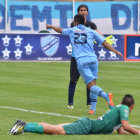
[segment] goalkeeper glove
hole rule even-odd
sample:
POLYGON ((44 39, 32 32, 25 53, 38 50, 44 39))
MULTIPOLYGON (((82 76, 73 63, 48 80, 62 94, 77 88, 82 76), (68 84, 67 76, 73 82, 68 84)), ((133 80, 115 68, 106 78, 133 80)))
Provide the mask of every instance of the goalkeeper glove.
POLYGON ((92 41, 95 43, 93 44, 97 44, 96 40, 92 41))
POLYGON ((113 43, 114 42, 110 39, 114 36, 112 35, 109 36, 105 38, 106 42, 110 44, 111 46, 113 43))

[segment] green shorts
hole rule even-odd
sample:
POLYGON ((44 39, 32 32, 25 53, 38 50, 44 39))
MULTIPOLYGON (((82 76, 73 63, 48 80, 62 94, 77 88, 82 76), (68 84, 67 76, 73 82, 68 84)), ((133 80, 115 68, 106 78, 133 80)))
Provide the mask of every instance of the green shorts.
POLYGON ((65 131, 67 135, 80 134, 78 135, 86 134, 84 135, 91 134, 92 133, 92 129, 91 120, 88 118, 81 118, 79 119, 74 122, 70 124, 66 125, 63 126, 64 130, 65 131))

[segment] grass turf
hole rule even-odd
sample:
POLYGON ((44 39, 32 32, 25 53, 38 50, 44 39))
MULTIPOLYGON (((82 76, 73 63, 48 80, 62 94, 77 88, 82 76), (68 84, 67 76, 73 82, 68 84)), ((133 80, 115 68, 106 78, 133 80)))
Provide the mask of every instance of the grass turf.
MULTIPOLYGON (((85 107, 86 103, 86 88, 81 77, 78 82, 74 99, 74 109, 69 111, 66 107, 67 105, 69 77, 69 62, 21 62, 0 62, 0 106, 6 106, 20 108, 37 111, 44 112, 48 112, 66 115, 76 116, 81 117, 85 117, 96 118, 100 116, 108 110, 105 100, 99 97, 97 105, 96 114, 93 116, 88 114, 88 109, 85 107)), ((99 71, 97 83, 104 91, 108 92, 112 92, 114 95, 114 101, 115 105, 119 104, 122 98, 125 94, 129 93, 133 95, 135 99, 135 108, 132 112, 130 116, 130 124, 140 125, 140 119, 139 121, 140 111, 139 113, 140 99, 139 93, 140 85, 140 64, 136 62, 131 62, 127 63, 123 62, 99 62, 99 71)), ((75 118, 70 118, 62 116, 58 116, 43 114, 37 114, 29 112, 24 112, 15 110, 0 108, 0 138, 3 140, 20 140, 28 140, 32 139, 36 140, 53 139, 79 139, 103 139, 120 139, 118 140, 127 139, 138 139, 138 136, 130 135, 132 136, 121 135, 117 135, 115 132, 111 135, 92 135, 84 136, 86 135, 78 136, 80 135, 70 136, 55 136, 43 135, 27 133, 23 135, 14 136, 8 135, 8 131, 16 119, 21 119, 27 122, 46 122, 54 124, 71 122, 77 119, 75 118)))

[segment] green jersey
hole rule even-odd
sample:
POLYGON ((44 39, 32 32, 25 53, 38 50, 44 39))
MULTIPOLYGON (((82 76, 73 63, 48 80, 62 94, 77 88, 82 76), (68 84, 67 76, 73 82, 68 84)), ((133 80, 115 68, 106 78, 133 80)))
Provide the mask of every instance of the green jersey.
POLYGON ((100 117, 96 120, 88 118, 81 118, 70 124, 66 125, 63 126, 64 129, 67 135, 80 134, 80 135, 87 134, 108 134, 113 132, 113 130, 117 130, 121 125, 121 120, 125 120, 128 121, 129 109, 126 105, 118 105, 109 111, 101 117, 100 117))
POLYGON ((93 134, 97 134, 101 133, 104 134, 112 133, 114 131, 112 130, 117 130, 121 125, 121 120, 125 120, 128 121, 129 109, 126 105, 119 105, 110 110, 105 114, 101 117, 98 118, 100 119, 95 120, 91 120, 92 122, 92 132, 93 134))

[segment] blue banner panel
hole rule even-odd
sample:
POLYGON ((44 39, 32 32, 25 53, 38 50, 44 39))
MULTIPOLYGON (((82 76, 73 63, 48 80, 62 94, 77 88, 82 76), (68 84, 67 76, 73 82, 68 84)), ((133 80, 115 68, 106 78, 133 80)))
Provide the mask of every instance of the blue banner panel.
MULTIPOLYGON (((70 59, 72 52, 72 48, 69 37, 67 36, 62 35, 58 34, 0 34, 0 60, 5 60, 32 61, 70 61, 70 59)), ((102 45, 98 44, 95 44, 95 51, 99 61, 123 61, 123 59, 119 56, 118 56, 114 53, 105 49, 102 45)), ((112 39, 114 42, 112 46, 123 54, 124 52, 124 36, 122 35, 114 35, 112 39)))
POLYGON ((140 61, 140 35, 125 35, 125 42, 124 57, 125 61, 140 61))
POLYGON ((48 34, 0 34, 0 60, 25 60, 23 61, 30 60, 49 61, 66 61, 70 60, 72 49, 70 45, 69 47, 70 41, 68 36, 48 34))
MULTIPOLYGON (((106 49, 100 44, 96 44, 95 47, 95 51, 99 61, 124 61, 124 58, 122 58, 115 53, 111 51, 109 51, 106 49)), ((119 51, 123 54, 124 54, 124 36, 122 35, 113 35, 113 38, 111 39, 114 43, 112 45, 115 49, 119 51)), ((105 35, 106 38, 108 35, 105 35)))

